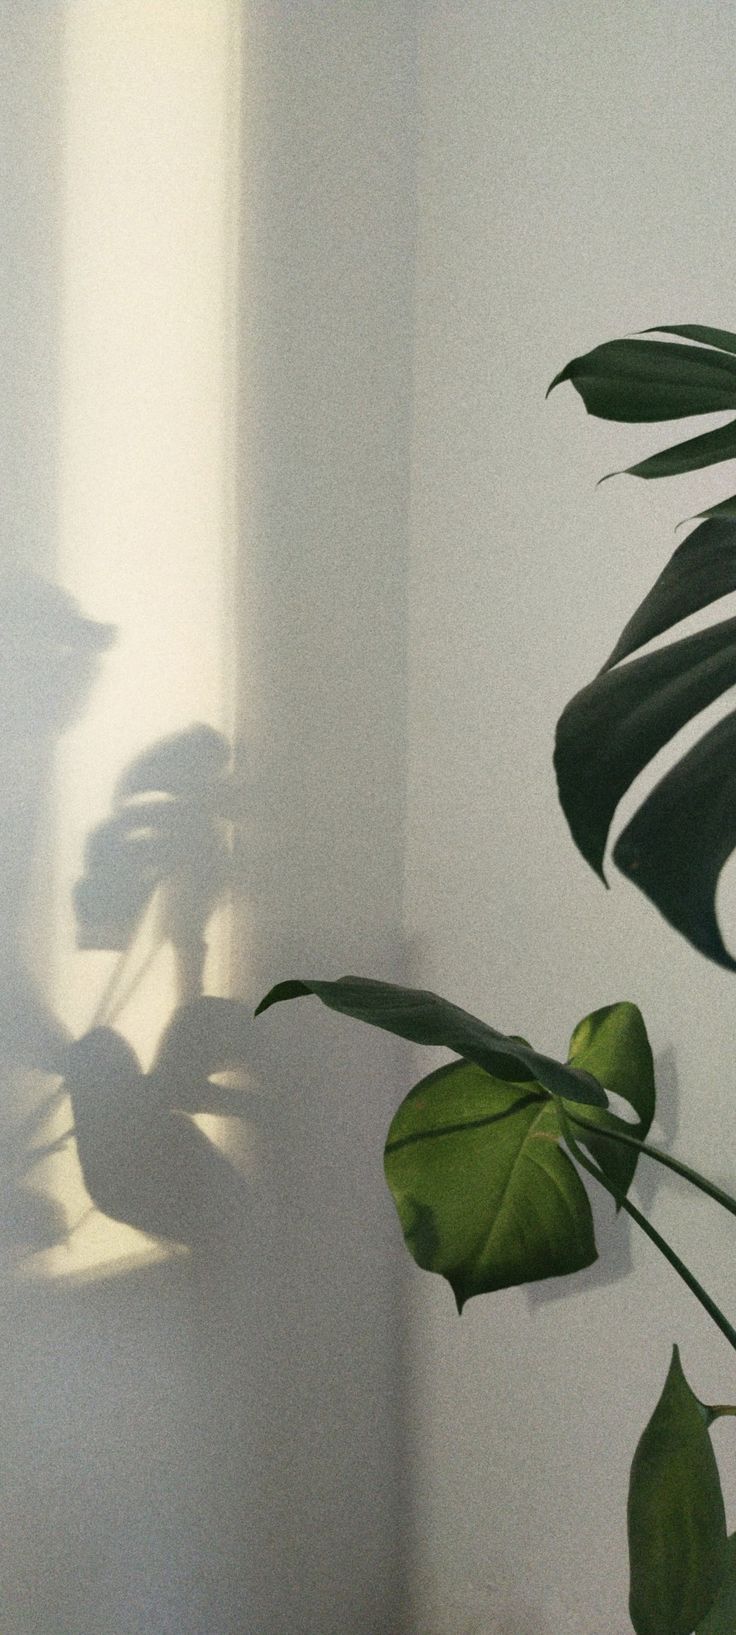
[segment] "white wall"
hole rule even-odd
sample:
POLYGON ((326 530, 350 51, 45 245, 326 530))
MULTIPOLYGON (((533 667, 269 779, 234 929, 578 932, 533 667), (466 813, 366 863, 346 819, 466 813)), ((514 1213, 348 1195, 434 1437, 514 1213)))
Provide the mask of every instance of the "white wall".
MULTIPOLYGON (((475 3, 254 0, 244 6, 243 409, 240 743, 251 803, 238 943, 239 987, 254 999, 277 977, 345 970, 403 976, 405 929, 412 976, 557 1053, 581 1014, 620 996, 642 1004, 664 1072, 659 1134, 725 1183, 731 990, 620 882, 607 897, 575 854, 556 806, 551 766, 553 724, 565 700, 588 679, 674 545, 673 523, 732 486, 727 472, 663 487, 594 481, 655 438, 587 422, 570 389, 543 404, 548 379, 575 352, 655 321, 732 323, 733 17, 726 0, 591 8, 583 0, 475 3)), ((404 1299, 394 1257, 399 1238, 379 1169, 386 1117, 412 1075, 407 1055, 304 1004, 262 1021, 257 1058, 272 1109, 270 1156, 243 1243, 191 1271, 180 1261, 93 1283, 2 1282, 4 1629, 8 1635, 235 1635, 395 1635, 403 1579, 410 1635, 600 1635, 626 1627, 625 1494, 631 1452, 663 1379, 672 1339, 704 1399, 733 1394, 729 1352, 651 1251, 601 1213, 602 1264, 553 1299, 520 1291, 473 1302, 458 1322, 449 1290, 404 1262, 404 1299), (407 1314, 413 1325, 407 1369, 400 1354, 407 1314)), ((8 132, 25 158, 6 173, 4 273, 17 313, 7 424, 29 430, 5 442, 6 522, 20 554, 49 563, 56 510, 56 250, 59 8, 29 8, 27 32, 10 5, 0 15, 12 35, 8 132), (36 307, 51 331, 40 346, 36 307)), ((727 1308, 735 1293, 726 1229, 675 1186, 642 1178, 639 1194, 677 1241, 727 1308)), ((726 1425, 726 1486, 736 1499, 726 1425)))
MULTIPOLYGON (((252 1088, 261 1093, 253 1171, 209 1251, 150 1262, 65 1266, 64 1220, 41 1199, 26 1215, 58 1238, 53 1266, 29 1267, 28 1219, 14 1220, 8 1174, 0 1204, 0 1378, 4 1403, 0 1623, 8 1635, 365 1635, 398 1625, 402 1572, 401 1496, 403 1471, 398 1240, 379 1161, 399 1052, 358 1029, 353 1041, 313 1003, 267 1017, 252 1030, 252 1088)), ((252 1006, 278 977, 345 966, 400 976, 406 761, 408 495, 411 385, 416 76, 414 7, 335 2, 302 9, 258 0, 243 6, 243 431, 236 455, 244 527, 223 599, 238 631, 238 762, 244 783, 235 938, 236 991, 252 1006)), ((114 620, 125 588, 121 658, 106 679, 126 684, 124 732, 109 728, 95 767, 101 781, 131 753, 128 732, 156 701, 158 671, 198 667, 194 639, 183 652, 151 602, 177 596, 177 521, 204 573, 187 590, 201 614, 208 542, 223 561, 218 505, 205 500, 201 461, 220 409, 205 387, 220 292, 207 309, 195 236, 212 203, 212 176, 184 163, 187 75, 195 97, 212 65, 199 59, 196 1, 154 9, 141 0, 109 9, 105 0, 80 0, 65 41, 81 48, 81 75, 64 110, 64 5, 31 7, 23 30, 12 6, 0 10, 11 89, 3 111, 24 163, 7 176, 0 274, 15 293, 14 365, 2 382, 7 423, 29 422, 8 456, 7 551, 51 572, 56 555, 89 615, 114 620), (62 195, 50 160, 65 140, 83 190, 67 203, 67 246, 80 254, 65 291, 64 393, 47 355, 60 349, 58 301, 62 195), (166 505, 176 408, 193 451, 166 505), (74 449, 60 504, 55 458, 65 408, 74 449), (167 182, 190 195, 191 219, 154 204, 167 182), (110 153, 125 182, 141 181, 141 199, 104 191, 110 153), (156 297, 167 250, 192 253, 156 297), (168 571, 153 505, 176 532, 168 571), (35 307, 50 331, 40 381, 35 307), (165 26, 186 29, 168 69, 165 26), (159 402, 161 454, 144 414, 159 402), (39 389, 50 415, 35 435, 39 389), (202 390, 186 369, 200 355, 202 390)), ((48 1080, 8 1071, 3 1113, 26 1166, 21 1115, 45 1096, 48 1080)), ((99 785, 87 752, 70 823, 76 832, 98 816, 99 785)), ((66 1013, 75 1028, 97 1000, 97 962, 87 989, 66 1013)), ((46 890, 38 912, 42 965, 51 919, 46 890)), ((68 737, 64 770, 73 780, 81 740, 68 737)))
MULTIPOLYGON (((411 700, 407 915, 417 979, 553 1052, 564 1051, 574 1021, 598 1005, 628 996, 642 1005, 663 1068, 659 1136, 719 1180, 734 1182, 728 1130, 732 1097, 733 984, 686 947, 620 877, 607 896, 573 849, 556 802, 551 761, 554 723, 565 701, 591 677, 676 543, 673 525, 705 499, 733 492, 732 470, 650 486, 623 478, 595 491, 597 477, 668 441, 668 435, 589 421, 569 386, 544 403, 548 381, 569 358, 601 341, 663 321, 734 325, 736 129, 729 86, 736 28, 730 4, 494 0, 494 4, 437 0, 423 8, 411 597, 411 700)), ((628 1227, 612 1225, 603 1206, 600 1268, 564 1286, 564 1301, 515 1291, 473 1301, 458 1321, 449 1288, 418 1273, 411 1280, 415 1338, 413 1386, 415 1631, 424 1635, 586 1635, 626 1629, 625 1505, 629 1459, 663 1381, 673 1340, 702 1398, 734 1397, 736 1370, 727 1346, 648 1243, 632 1242, 634 1271, 626 1277, 628 1227)), ((672 1184, 645 1175, 638 1193, 733 1317, 736 1300, 731 1224, 672 1184)), ((734 1441, 723 1433, 725 1484, 736 1500, 734 1441)))

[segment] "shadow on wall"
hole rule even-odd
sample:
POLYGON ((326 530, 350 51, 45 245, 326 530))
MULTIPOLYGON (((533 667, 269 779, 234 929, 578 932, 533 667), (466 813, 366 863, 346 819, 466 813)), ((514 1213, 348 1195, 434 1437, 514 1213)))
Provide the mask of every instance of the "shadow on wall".
POLYGON ((115 632, 82 616, 66 594, 21 569, 0 579, 0 901, 3 921, 0 958, 0 1068, 3 1077, 0 1321, 0 1369, 9 1417, 0 1452, 3 1505, 3 1625, 10 1635, 101 1635, 101 1631, 199 1635, 205 1627, 238 1628, 247 1591, 244 1561, 257 1490, 242 1404, 231 1402, 235 1347, 247 1377, 249 1336, 231 1320, 232 1268, 243 1264, 248 1231, 251 1313, 257 1326, 266 1294, 265 1235, 253 1229, 254 1186, 196 1123, 194 1114, 251 1122, 258 1097, 238 1080, 253 1063, 252 1012, 243 1003, 202 993, 207 921, 229 881, 229 833, 239 805, 227 742, 210 727, 194 727, 156 746, 127 769, 116 790, 112 815, 87 837, 84 873, 74 892, 79 944, 117 951, 117 962, 90 1032, 73 1041, 40 994, 25 947, 37 833, 45 818, 54 742, 83 709, 99 657, 115 632), (174 1257, 136 1269, 121 1263, 115 1276, 49 1282, 24 1276, 37 1251, 67 1242, 70 1229, 62 1200, 37 1184, 46 1159, 73 1142, 76 1148, 90 1207, 163 1243, 174 1257), (128 1041, 104 1021, 130 984, 130 959, 140 928, 154 918, 154 941, 173 943, 180 1003, 165 1025, 151 1069, 144 1073, 128 1041), (68 1128, 57 1134, 61 1106, 69 1108, 68 1128))
POLYGON ((58 1241, 62 1230, 59 1206, 27 1185, 26 1171, 74 1138, 90 1201, 105 1214, 151 1235, 192 1247, 232 1240, 232 1227, 243 1211, 243 1182, 226 1158, 192 1121, 193 1113, 242 1118, 255 1100, 231 1085, 210 1083, 211 1075, 246 1070, 251 1057, 252 1016, 243 1004, 202 994, 207 922, 228 883, 228 830, 236 816, 237 791, 229 772, 230 747, 213 728, 194 726, 139 757, 118 781, 113 814, 87 837, 84 874, 74 891, 79 946, 117 951, 118 959, 93 1026, 83 1038, 73 1042, 42 1000, 23 958, 23 930, 37 830, 53 741, 82 709, 98 655, 114 639, 113 629, 83 618, 65 595, 28 572, 7 573, 0 587, 0 625, 4 636, 0 664, 0 754, 3 760, 0 862, 4 926, 0 1041, 7 1084, 4 1145, 9 1184, 4 1202, 5 1248, 10 1237, 20 1253, 58 1241), (103 1021, 120 992, 141 924, 153 910, 156 920, 155 947, 168 940, 173 944, 181 1005, 165 1028, 152 1069, 144 1074, 130 1044, 103 1021), (27 1093, 22 1074, 62 1075, 63 1084, 29 1108, 13 1106, 13 1073, 21 1102, 27 1093), (44 1123, 62 1095, 70 1097, 72 1124, 67 1134, 44 1141, 44 1123))
MULTIPOLYGON (((594 1288, 605 1288, 625 1278, 632 1271, 631 1220, 622 1213, 616 1214, 611 1202, 598 1187, 589 1193, 593 1213, 595 1237, 600 1257, 581 1272, 529 1285, 525 1290, 528 1307, 533 1314, 549 1302, 574 1297, 594 1288)), ((660 1052, 655 1064, 655 1077, 659 1099, 656 1123, 652 1141, 661 1150, 672 1150, 677 1130, 679 1101, 678 1079, 672 1049, 668 1047, 660 1052)), ((641 1162, 637 1173, 636 1184, 641 1209, 650 1217, 658 1190, 684 1188, 687 1184, 672 1172, 652 1163, 641 1162)))
POLYGON ((114 635, 83 616, 66 596, 30 573, 0 579, 2 720, 0 1068, 4 1082, 0 1284, 0 1369, 7 1420, 1 1443, 3 1635, 275 1635, 297 1626, 303 1635, 363 1635, 398 1626, 401 1568, 400 1435, 393 1286, 386 1288, 385 1215, 379 1215, 381 1109, 362 1093, 355 1120, 345 1111, 345 1088, 379 1072, 382 1059, 368 1041, 344 1070, 345 1048, 320 1027, 316 1054, 294 1036, 283 1068, 284 1030, 254 1024, 251 1005, 202 992, 208 920, 223 892, 232 890, 232 834, 246 804, 225 739, 208 726, 191 727, 140 755, 117 782, 110 815, 89 834, 74 900, 79 945, 116 953, 113 972, 88 1032, 73 1040, 40 995, 26 950, 36 836, 44 826, 54 741, 83 707, 99 656, 114 635), (55 1152, 75 1147, 91 1211, 144 1232, 161 1251, 155 1259, 49 1280, 33 1271, 37 1251, 67 1243, 76 1226, 41 1178, 55 1152), (137 981, 152 981, 150 965, 131 956, 142 931, 173 946, 179 1003, 164 1025, 147 1072, 123 1034, 112 1026, 137 981), (226 1122, 227 1143, 196 1122, 201 1115, 226 1122), (260 1161, 241 1171, 254 1137, 260 1161))

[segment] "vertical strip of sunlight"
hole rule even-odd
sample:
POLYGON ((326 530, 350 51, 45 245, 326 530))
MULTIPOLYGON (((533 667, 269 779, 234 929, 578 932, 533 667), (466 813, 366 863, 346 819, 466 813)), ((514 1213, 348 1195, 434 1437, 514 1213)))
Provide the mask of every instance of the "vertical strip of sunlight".
MULTIPOLYGON (((239 0, 69 0, 66 9, 60 540, 59 579, 89 617, 116 625, 118 640, 105 656, 85 717, 64 738, 59 774, 55 1004, 75 1037, 88 1028, 115 955, 77 951, 70 897, 89 829, 109 813, 113 785, 127 761, 155 740, 200 721, 231 732, 230 574, 235 521, 233 466, 239 103, 239 0)), ((54 1276, 97 1270, 164 1252, 162 1246, 89 1208, 71 1141, 47 1163, 46 1183, 65 1208, 70 1234, 65 1245, 35 1257, 31 1271, 54 1276)), ((172 965, 164 949, 116 1023, 145 1059, 176 1001, 172 965)), ((222 919, 209 943, 208 991, 226 991, 227 938, 222 919)), ((71 1124, 67 1104, 47 1134, 59 1134, 71 1124)))

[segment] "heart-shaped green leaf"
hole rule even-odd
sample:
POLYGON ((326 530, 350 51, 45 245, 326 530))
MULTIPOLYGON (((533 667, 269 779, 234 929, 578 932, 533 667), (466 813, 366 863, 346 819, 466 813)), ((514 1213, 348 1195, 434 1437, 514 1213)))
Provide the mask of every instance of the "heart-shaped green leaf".
POLYGON ((347 976, 331 982, 290 980, 276 984, 258 1005, 256 1016, 277 1002, 314 994, 329 1008, 413 1042, 446 1047, 499 1079, 535 1080, 548 1091, 576 1103, 606 1107, 607 1099, 598 1082, 588 1073, 540 1054, 518 1037, 503 1034, 432 992, 407 988, 361 977, 347 976))
POLYGON ((555 759, 560 801, 578 849, 602 879, 607 836, 618 803, 639 773, 680 728, 736 681, 736 619, 731 619, 603 673, 572 699, 558 722, 555 759))
POLYGON ((726 969, 736 969, 736 960, 727 952, 716 917, 716 891, 721 871, 736 846, 736 714, 731 714, 712 728, 658 784, 620 836, 613 853, 615 865, 651 899, 661 914, 698 950, 726 969))
POLYGON ((569 380, 580 394, 588 411, 597 417, 624 422, 651 422, 691 416, 736 407, 736 360, 728 354, 670 342, 659 342, 635 338, 608 342, 571 361, 552 381, 547 396, 557 385, 569 380))
POLYGON ((385 1174, 398 1211, 407 1246, 420 1267, 442 1274, 452 1285, 459 1311, 470 1297, 519 1284, 579 1270, 597 1258, 591 1212, 585 1188, 559 1143, 556 1106, 537 1086, 496 1079, 469 1062, 456 1062, 438 1070, 416 1085, 403 1102, 390 1127, 385 1152, 385 1174))
POLYGON ((630 1612, 636 1635, 689 1635, 712 1606, 724 1579, 727 1561, 725 1512, 717 1466, 707 1427, 707 1413, 692 1392, 682 1370, 678 1350, 675 1346, 663 1393, 637 1447, 632 1466, 628 1502, 630 1577, 630 1612))
MULTIPOLYGON (((581 1021, 573 1032, 569 1056, 570 1064, 590 1072, 610 1092, 624 1098, 638 1115, 637 1123, 630 1124, 605 1109, 585 1109, 585 1120, 613 1133, 620 1131, 641 1141, 646 1139, 655 1111, 655 1089, 653 1057, 642 1015, 637 1006, 629 1002, 621 1002, 597 1010, 581 1021)), ((577 1128, 575 1133, 579 1141, 588 1147, 599 1166, 620 1193, 625 1194, 632 1182, 638 1159, 636 1150, 577 1128)), ((576 1110, 569 1108, 572 1119, 576 1110)))
POLYGON ((736 1630, 736 1534, 732 1534, 727 1543, 727 1564, 725 1577, 715 1600, 703 1619, 698 1623, 695 1635, 733 1635, 736 1630))
POLYGON ((676 550, 665 568, 626 626, 603 668, 607 670, 648 642, 688 616, 736 589, 736 499, 724 503, 734 508, 727 514, 725 506, 713 507, 706 515, 714 519, 717 512, 724 513, 721 519, 707 521, 693 531, 676 550))

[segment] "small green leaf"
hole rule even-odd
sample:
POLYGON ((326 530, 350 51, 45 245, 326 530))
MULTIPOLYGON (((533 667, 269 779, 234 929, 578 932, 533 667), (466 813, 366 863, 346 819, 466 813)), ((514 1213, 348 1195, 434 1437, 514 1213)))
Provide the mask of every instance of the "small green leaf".
POLYGON ((716 892, 721 871, 736 846, 736 714, 730 714, 709 731, 657 785, 618 839, 613 855, 617 867, 649 897, 666 920, 705 956, 727 969, 736 970, 736 960, 726 951, 716 916, 716 892))
POLYGON ((603 861, 608 834, 617 805, 640 772, 684 724, 736 681, 736 619, 731 619, 602 673, 569 702, 558 723, 554 758, 560 801, 576 845, 594 870, 603 878, 603 861))
POLYGON ((632 466, 608 476, 628 474, 651 480, 681 474, 706 467, 736 457, 736 421, 730 421, 721 427, 662 450, 632 466))
POLYGON ((725 1578, 715 1600, 695 1631, 695 1635, 733 1635, 736 1630, 736 1534, 732 1534, 727 1543, 727 1565, 725 1578))
MULTIPOLYGON (((585 1118, 615 1133, 617 1128, 641 1141, 646 1139, 655 1112, 655 1087, 653 1057, 642 1015, 637 1006, 629 1002, 621 1002, 597 1010, 578 1024, 571 1038, 569 1062, 589 1072, 610 1091, 625 1099, 639 1116, 634 1125, 620 1119, 609 1110, 585 1110, 585 1118)), ((636 1151, 577 1129, 576 1138, 589 1149, 599 1166, 622 1194, 626 1193, 633 1179, 638 1159, 636 1151)))
POLYGON ((674 334, 726 352, 736 353, 736 335, 732 332, 701 325, 689 325, 671 326, 663 325, 643 330, 641 334, 654 334, 659 333, 674 334))
MULTIPOLYGON (((688 616, 736 589, 736 520, 729 521, 724 507, 715 507, 705 514, 714 519, 716 512, 723 511, 723 519, 707 521, 692 531, 677 549, 650 591, 627 624, 602 670, 608 670, 642 646, 688 616)), ((736 519, 736 499, 724 503, 733 508, 729 516, 736 519)))
POLYGON ((517 1036, 505 1035, 430 991, 406 988, 362 977, 347 976, 331 982, 290 980, 276 984, 258 1005, 256 1016, 279 1001, 315 994, 327 1007, 408 1040, 428 1045, 446 1047, 499 1079, 535 1080, 548 1091, 575 1103, 606 1107, 606 1094, 590 1073, 564 1065, 536 1051, 517 1036))
POLYGON ((723 1581, 727 1562, 725 1513, 717 1466, 706 1423, 706 1413, 687 1383, 680 1364, 678 1348, 674 1349, 663 1393, 639 1442, 632 1465, 628 1504, 630 1575, 630 1612, 636 1635, 689 1635, 712 1606, 723 1581))
MULTIPOLYGON (((736 520, 736 496, 732 496, 723 501, 702 510, 695 516, 715 519, 736 520)), ((683 520, 688 521, 696 520, 692 517, 683 520)))
POLYGON ((726 353, 704 350, 700 347, 638 339, 623 339, 606 343, 571 361, 552 381, 547 393, 568 379, 581 396, 588 412, 598 417, 622 422, 635 423, 669 420, 736 407, 736 360, 726 353))
POLYGON ((423 1079, 405 1098, 391 1125, 385 1151, 385 1170, 408 1247, 419 1266, 443 1275, 452 1285, 459 1311, 471 1296, 582 1269, 596 1259, 591 1209, 583 1184, 558 1142, 559 1127, 554 1103, 533 1084, 498 1080, 468 1062, 454 1062, 423 1079))

